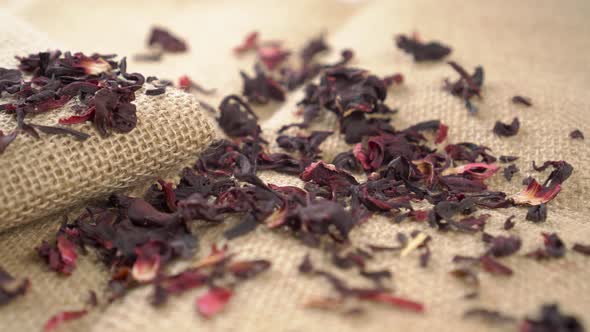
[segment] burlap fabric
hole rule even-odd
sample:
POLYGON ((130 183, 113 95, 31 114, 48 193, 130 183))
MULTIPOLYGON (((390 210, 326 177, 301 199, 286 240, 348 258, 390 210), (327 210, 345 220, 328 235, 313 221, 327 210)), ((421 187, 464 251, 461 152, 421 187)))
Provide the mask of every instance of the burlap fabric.
MULTIPOLYGON (((138 127, 129 134, 116 134, 103 139, 89 123, 72 127, 92 135, 87 141, 79 142, 70 137, 42 135, 41 140, 22 134, 10 145, 0 158, 0 178, 4 179, 0 190, 0 231, 40 218, 64 209, 146 181, 168 173, 194 158, 199 150, 208 145, 212 137, 212 127, 193 97, 177 90, 169 89, 165 95, 152 97, 145 95, 143 90, 137 92, 138 127)), ((16 62, 14 55, 23 55, 57 47, 20 22, 4 15, 0 27, 4 31, 1 39, 3 47, 0 53, 0 66, 14 68, 16 62)), ((59 119, 73 115, 71 108, 77 101, 73 101, 60 109, 36 116, 28 120, 35 124, 56 125, 59 119)), ((0 116, 0 129, 5 133, 12 132, 16 126, 15 116, 2 112, 0 116)), ((10 102, 10 97, 5 97, 0 103, 10 102)))
MULTIPOLYGON (((331 288, 323 280, 300 277, 296 267, 307 249, 287 234, 262 228, 229 244, 242 258, 266 258, 274 262, 271 271, 241 286, 223 314, 206 321, 195 313, 194 300, 201 291, 190 292, 174 299, 164 308, 154 309, 147 304, 151 289, 145 288, 134 291, 122 301, 101 308, 82 320, 66 326, 63 330, 120 331, 212 330, 218 331, 515 331, 514 325, 496 327, 460 318, 465 310, 479 305, 519 315, 535 313, 541 303, 557 301, 565 311, 575 314, 590 325, 590 290, 588 257, 569 251, 563 259, 539 262, 522 257, 524 253, 543 245, 540 232, 557 232, 570 248, 574 242, 588 243, 590 236, 587 202, 590 179, 587 141, 572 141, 567 134, 576 127, 587 134, 590 103, 584 96, 590 84, 587 60, 590 50, 590 26, 585 17, 590 9, 585 1, 563 1, 478 2, 421 0, 372 2, 347 19, 329 38, 333 46, 354 48, 357 55, 356 64, 382 75, 400 71, 406 76, 405 86, 391 90, 388 104, 401 109, 393 119, 396 127, 403 128, 419 121, 438 118, 450 126, 449 142, 473 141, 491 147, 495 154, 514 154, 522 157, 516 163, 522 171, 508 184, 499 174, 490 180, 490 187, 514 193, 521 189, 520 180, 529 175, 544 177, 531 170, 531 161, 565 159, 576 168, 557 198, 549 204, 549 219, 541 225, 525 221, 526 209, 481 211, 492 215, 486 230, 492 234, 505 234, 501 227, 506 216, 515 215, 516 227, 510 232, 523 238, 522 253, 502 260, 516 271, 512 277, 499 277, 481 273, 481 294, 475 301, 462 299, 471 289, 449 275, 453 254, 482 254, 484 247, 479 237, 462 234, 441 234, 420 223, 393 224, 385 217, 376 217, 352 232, 354 244, 392 244, 395 233, 422 230, 433 237, 431 265, 424 270, 418 266, 417 253, 403 258, 391 253, 378 254, 371 268, 389 268, 394 274, 394 286, 398 294, 423 301, 428 309, 424 315, 416 315, 377 305, 370 305, 366 316, 352 317, 302 308, 302 303, 312 297, 331 294, 331 288), (417 29, 425 39, 437 38, 454 46, 453 59, 469 68, 481 63, 486 71, 486 82, 478 116, 469 116, 460 100, 441 91, 442 78, 456 75, 444 64, 417 65, 393 47, 392 34, 417 29), (521 130, 515 138, 496 138, 491 131, 495 120, 510 121, 515 115, 521 119, 521 130), (533 98, 534 108, 514 106, 509 100, 515 93, 533 98)), ((3 264, 16 275, 32 277, 33 292, 0 311, 3 330, 36 330, 55 311, 80 308, 88 289, 102 290, 108 273, 97 265, 92 254, 82 259, 74 275, 67 279, 57 277, 38 264, 30 249, 55 229, 55 220, 21 229, 18 233, 4 234, 0 241, 0 252, 5 253, 3 264)), ((283 21, 250 17, 254 27, 287 31, 286 26, 300 27, 305 16, 299 6, 307 6, 311 17, 330 12, 329 7, 344 4, 327 2, 318 9, 304 1, 291 12, 302 16, 284 14, 283 21)), ((268 133, 293 119, 294 104, 301 96, 297 93, 262 125, 268 133)), ((201 237, 201 257, 210 244, 221 241, 222 226, 211 229, 194 229, 201 237)), ((326 160, 347 146, 334 136, 322 146, 326 160)), ((299 184, 299 179, 266 172, 262 178, 276 184, 299 184)), ((232 11, 233 5, 222 4, 218 7, 205 3, 219 9, 208 19, 215 22, 227 18, 221 8, 232 11)), ((316 128, 335 128, 335 120, 327 115, 316 128)), ((235 79, 229 87, 239 86, 237 74, 220 72, 219 76, 235 79)), ((312 258, 319 263, 328 261, 320 254, 312 251, 312 258)), ((195 63, 207 62, 206 58, 194 58, 195 63)), ((243 59, 242 68, 250 61, 243 59)), ((217 49, 219 55, 227 49, 217 49)))

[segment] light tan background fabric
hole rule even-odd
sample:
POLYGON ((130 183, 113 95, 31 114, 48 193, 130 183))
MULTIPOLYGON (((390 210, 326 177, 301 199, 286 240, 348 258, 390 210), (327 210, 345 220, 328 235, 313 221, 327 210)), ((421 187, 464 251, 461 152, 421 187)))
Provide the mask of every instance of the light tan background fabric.
MULTIPOLYGON (((174 89, 169 89, 166 94, 159 96, 146 96, 143 90, 137 92, 138 125, 136 129, 127 134, 114 134, 107 138, 102 138, 90 123, 70 126, 91 135, 86 141, 80 142, 68 136, 41 134, 41 140, 25 134, 19 135, 0 157, 0 177, 3 182, 0 188, 0 232, 15 226, 41 218, 69 207, 83 203, 161 176, 194 159, 198 152, 212 141, 212 128, 209 121, 192 96, 174 89)), ((42 34, 36 32, 20 20, 4 14, 0 20, 1 38, 0 67, 15 68, 17 61, 15 55, 23 56, 49 49, 56 49, 59 45, 52 43, 42 34)), ((45 125, 57 125, 59 119, 68 117, 74 114, 71 108, 78 100, 72 100, 63 108, 27 118, 31 123, 45 125)), ((7 134, 16 128, 15 115, 0 112, 0 130, 7 134)), ((0 103, 9 103, 13 99, 5 94, 0 103)))
MULTIPOLYGON (((152 22, 159 22, 188 37, 192 53, 149 66, 171 79, 186 71, 197 80, 219 90, 221 95, 239 91, 240 83, 235 67, 249 69, 252 58, 233 59, 229 51, 251 29, 259 29, 263 35, 287 40, 297 47, 321 28, 328 28, 330 43, 337 49, 350 46, 357 53, 355 64, 381 75, 401 72, 407 77, 403 87, 390 89, 387 104, 401 109, 392 122, 399 129, 420 121, 439 118, 450 127, 448 142, 474 141, 491 147, 494 154, 521 155, 516 163, 521 170, 509 184, 498 174, 489 181, 490 187, 515 194, 521 187, 520 182, 526 176, 546 177, 531 170, 531 161, 568 160, 576 169, 557 198, 548 205, 548 221, 538 225, 525 220, 526 208, 479 212, 492 214, 486 232, 506 235, 501 226, 508 215, 515 214, 516 227, 508 233, 522 236, 523 248, 519 254, 502 260, 516 272, 508 278, 481 273, 481 294, 477 300, 462 299, 471 289, 448 275, 454 254, 480 254, 485 250, 479 236, 437 232, 418 222, 391 223, 386 217, 375 217, 352 232, 353 243, 359 245, 371 243, 392 244, 396 233, 422 230, 433 237, 431 266, 419 269, 417 253, 404 258, 392 253, 380 253, 369 267, 391 269, 397 294, 425 302, 427 312, 421 316, 378 305, 368 305, 366 316, 352 317, 306 309, 301 306, 308 298, 332 294, 331 287, 322 280, 301 277, 296 267, 307 249, 287 234, 262 228, 229 244, 241 258, 267 258, 274 264, 269 272, 240 286, 224 313, 208 321, 195 314, 194 301, 200 290, 172 299, 165 308, 155 309, 148 305, 149 288, 138 289, 122 300, 67 326, 63 330, 120 331, 390 331, 514 331, 516 326, 493 327, 479 322, 460 319, 465 309, 484 306, 521 316, 536 313, 541 303, 557 301, 565 311, 576 314, 586 325, 590 324, 590 267, 588 258, 569 250, 564 259, 540 262, 524 258, 523 254, 542 245, 541 232, 557 232, 568 245, 590 242, 588 195, 590 184, 588 141, 573 141, 567 136, 575 127, 589 135, 590 102, 585 97, 590 86, 589 65, 590 3, 583 1, 495 1, 393 1, 352 4, 331 1, 290 3, 267 15, 272 3, 177 3, 159 14, 148 8, 133 10, 134 21, 144 25, 129 41, 141 47, 140 39, 152 22), (451 57, 468 68, 481 64, 487 72, 478 116, 469 116, 460 100, 441 91, 442 79, 456 75, 446 64, 416 64, 393 46, 393 34, 418 30, 425 40, 438 39, 454 47, 451 57), (509 121, 517 115, 521 120, 521 130, 515 138, 496 138, 491 131, 495 120, 509 121), (535 107, 523 108, 509 102, 515 93, 531 97, 535 107), (201 35, 207 28, 215 31, 201 35), (227 60, 232 66, 221 66, 227 60)), ((1 262, 18 276, 30 276, 34 284, 31 294, 0 310, 1 331, 36 330, 54 311, 80 308, 88 289, 103 290, 108 273, 98 265, 92 254, 82 259, 72 278, 59 278, 39 264, 30 249, 56 230, 55 221, 48 222, 0 236, 0 253, 13 253, 1 262)), ((52 27, 41 11, 46 7, 78 14, 85 4, 51 5, 21 9, 18 13, 74 46, 89 47, 94 45, 80 34, 106 39, 120 30, 108 25, 98 32, 93 26, 76 34, 64 28, 52 27)), ((301 93, 296 93, 262 124, 267 133, 290 121, 301 93)), ((221 241, 222 227, 195 230, 201 237, 200 257, 206 254, 209 244, 221 241)), ((347 146, 335 136, 322 145, 326 160, 347 146)), ((298 184, 300 180, 270 172, 263 174, 263 179, 276 184, 298 184)), ((334 119, 326 115, 317 128, 336 128, 334 119)), ((328 262, 319 252, 311 252, 315 262, 328 262)), ((126 15, 123 9, 112 15, 126 15)), ((128 53, 137 51, 129 45, 128 53)))

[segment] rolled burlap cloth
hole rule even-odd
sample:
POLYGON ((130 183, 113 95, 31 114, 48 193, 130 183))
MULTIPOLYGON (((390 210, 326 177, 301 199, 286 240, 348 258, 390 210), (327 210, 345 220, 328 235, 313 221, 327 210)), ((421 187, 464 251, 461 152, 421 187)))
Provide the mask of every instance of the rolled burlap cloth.
MULTIPOLYGON (((169 87, 164 95, 148 96, 141 90, 136 92, 137 127, 128 134, 114 134, 105 138, 100 136, 91 124, 72 125, 71 128, 90 134, 90 138, 82 142, 67 136, 41 134, 40 140, 25 134, 18 135, 14 142, 0 155, 0 232, 15 226, 23 224, 123 189, 128 188, 169 173, 195 158, 200 150, 208 145, 213 136, 212 126, 193 96, 169 87)), ((0 67, 15 68, 17 61, 13 58, 57 47, 24 23, 8 15, 2 15, 0 22, 2 48, 0 52, 0 67)), ((42 125, 57 125, 58 119, 73 115, 72 107, 76 101, 72 101, 60 109, 49 111, 26 120, 42 125)), ((0 111, 0 130, 6 134, 12 132, 16 126, 15 116, 0 111)), ((0 103, 7 103, 11 98, 5 95, 0 103)))
MULTIPOLYGON (((463 311, 475 307, 494 309, 520 317, 535 314, 542 303, 558 302, 564 311, 577 315, 588 328, 590 307, 589 259, 569 250, 564 258, 539 262, 523 257, 525 253, 542 246, 541 232, 557 232, 569 248, 574 242, 588 243, 590 231, 587 201, 590 188, 588 141, 571 141, 568 135, 575 127, 588 134, 590 102, 584 97, 589 85, 588 62, 590 25, 585 17, 589 3, 582 1, 493 1, 388 0, 373 2, 328 38, 334 49, 351 46, 356 53, 355 65, 382 75, 400 72, 406 76, 404 86, 390 89, 387 103, 401 111, 392 118, 396 128, 404 128, 419 121, 439 118, 451 128, 446 144, 468 141, 489 146, 495 155, 517 155, 521 157, 516 163, 521 171, 508 183, 497 173, 489 183, 490 188, 515 193, 521 188, 520 181, 530 174, 542 179, 547 175, 531 171, 531 162, 565 159, 576 169, 556 199, 548 204, 549 216, 545 223, 537 224, 525 220, 526 209, 516 208, 478 212, 492 214, 485 229, 491 234, 513 234, 522 237, 523 247, 518 254, 501 260, 515 271, 512 277, 501 277, 480 272, 480 290, 478 299, 463 299, 472 289, 449 275, 453 255, 478 255, 486 250, 480 236, 437 232, 424 224, 406 221, 396 225, 384 217, 375 217, 354 230, 351 235, 354 245, 391 244, 397 232, 422 231, 433 237, 431 244, 432 258, 428 268, 419 268, 417 252, 403 258, 391 253, 377 254, 369 266, 375 270, 388 268, 394 275, 395 294, 423 302, 427 308, 424 314, 414 314, 379 305, 368 305, 366 314, 355 317, 303 308, 303 303, 310 298, 335 294, 324 280, 306 278, 298 273, 297 266, 309 249, 286 234, 260 227, 254 232, 230 242, 230 249, 241 258, 263 258, 272 261, 271 269, 255 279, 241 285, 223 312, 209 320, 200 317, 194 308, 195 299, 203 290, 191 291, 173 299, 163 308, 154 308, 149 303, 152 287, 144 287, 134 290, 120 301, 92 311, 87 317, 63 325, 62 331, 289 331, 335 331, 342 332, 373 331, 517 331, 514 325, 492 325, 462 318, 463 311), (469 69, 480 64, 487 70, 482 101, 475 101, 481 110, 477 116, 469 116, 461 101, 441 90, 443 78, 457 75, 444 63, 414 65, 410 57, 393 47, 393 34, 418 30, 424 40, 437 39, 453 47, 451 58, 469 69), (509 121, 517 115, 522 123, 519 135, 509 138, 495 137, 491 131, 496 120, 509 121), (515 93, 532 97, 533 108, 524 108, 509 102, 515 93), (502 228, 503 221, 514 213, 516 227, 506 233, 502 228)), ((0 234, 0 251, 5 257, 5 268, 18 277, 31 276, 33 287, 30 293, 0 310, 1 331, 36 330, 52 315, 61 310, 75 310, 83 307, 89 288, 101 293, 109 274, 91 255, 79 258, 79 265, 70 278, 63 278, 48 270, 34 258, 33 247, 56 230, 55 223, 24 228, 17 234, 0 234)), ((263 126, 265 133, 270 135, 281 126, 294 120, 295 103, 302 95, 294 94, 263 126)), ((206 255, 210 244, 222 241, 223 226, 198 230, 201 246, 200 257, 206 255)), ((347 147, 340 137, 331 137, 321 147, 326 160, 347 147)), ((266 172, 260 176, 266 181, 282 185, 298 185, 298 178, 266 172)), ((338 129, 335 120, 328 116, 315 125, 317 130, 338 129)), ((311 256, 317 266, 330 267, 329 260, 314 251, 311 256)), ((284 22, 300 26, 305 17, 285 16, 284 22)), ((351 285, 367 285, 349 275, 351 285)), ((219 22, 221 18, 212 14, 210 21, 219 22)), ((247 58, 242 67, 250 67, 247 58)), ((236 221, 227 220, 227 228, 236 221)), ((220 48, 211 52, 227 52, 220 48)), ((231 2, 222 4, 233 8, 231 2)))

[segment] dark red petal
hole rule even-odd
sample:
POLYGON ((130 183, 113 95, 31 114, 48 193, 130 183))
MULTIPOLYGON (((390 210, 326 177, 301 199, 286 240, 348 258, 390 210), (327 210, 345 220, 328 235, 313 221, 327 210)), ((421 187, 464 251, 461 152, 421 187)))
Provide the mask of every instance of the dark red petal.
POLYGON ((213 244, 211 249, 211 253, 206 257, 201 260, 194 265, 194 268, 200 268, 215 265, 226 259, 228 256, 228 249, 227 245, 225 246, 220 249, 219 250, 215 244, 213 244))
POLYGON ((504 275, 508 276, 513 274, 513 272, 510 268, 491 258, 490 256, 485 255, 480 258, 480 262, 483 268, 487 271, 493 274, 504 275))
POLYGON ((452 175, 466 174, 475 179, 484 180, 490 177, 494 174, 499 170, 499 166, 493 164, 481 163, 472 163, 444 170, 442 174, 443 176, 452 175))
POLYGON ((389 294, 383 293, 376 293, 368 296, 361 297, 364 299, 376 302, 386 303, 398 308, 405 309, 421 313, 424 312, 425 309, 423 304, 415 301, 406 299, 399 297, 393 296, 389 294))
POLYGON ((57 238, 57 247, 59 251, 63 265, 64 265, 61 271, 66 274, 70 274, 73 269, 74 269, 76 265, 77 255, 74 248, 74 244, 64 235, 59 235, 57 238))
POLYGON ((67 103, 71 98, 71 96, 63 95, 65 96, 62 96, 58 99, 53 99, 51 98, 44 101, 38 104, 34 105, 33 109, 29 112, 34 113, 41 113, 54 109, 61 107, 67 103))
POLYGON ((189 77, 186 75, 184 75, 179 78, 179 82, 178 84, 180 89, 187 90, 189 89, 191 85, 191 81, 189 77))
POLYGON ((285 60, 288 58, 291 53, 285 50, 279 45, 271 45, 267 46, 263 46, 258 48, 258 56, 263 64, 270 70, 273 70, 285 60))
POLYGON ((177 206, 176 203, 176 196, 173 188, 173 184, 169 182, 165 182, 165 181, 160 179, 156 181, 161 185, 161 186, 164 193, 167 207, 172 211, 176 211, 177 206))
POLYGON ((161 263, 161 257, 159 252, 160 246, 157 242, 149 242, 135 249, 137 256, 137 258, 132 268, 132 275, 135 280, 142 282, 148 282, 154 279, 157 275, 160 269, 161 263))
POLYGON ((225 306, 230 299, 233 294, 231 290, 223 288, 212 288, 205 294, 198 298, 197 297, 196 305, 198 312, 206 318, 209 318, 222 311, 225 306))
POLYGON ((428 218, 429 211, 425 210, 413 210, 415 211, 410 211, 408 214, 408 216, 412 217, 414 220, 419 221, 426 221, 428 218))
POLYGON ((161 47, 164 51, 173 53, 184 52, 188 50, 188 47, 185 41, 174 35, 171 32, 159 27, 154 27, 151 32, 148 43, 150 46, 155 45, 161 47))
POLYGON ((372 166, 370 164, 369 158, 366 152, 361 143, 359 143, 354 146, 353 151, 354 156, 361 164, 366 171, 368 171, 372 170, 372 166))
POLYGON ((229 271, 237 277, 244 279, 251 278, 265 271, 270 267, 271 263, 266 260, 252 260, 250 261, 242 261, 236 262, 232 264, 228 267, 229 271))
POLYGON ((85 122, 92 119, 94 116, 95 112, 95 108, 91 107, 84 113, 80 115, 74 115, 66 118, 62 118, 58 120, 59 125, 60 124, 76 124, 85 122))
POLYGON ((546 187, 541 186, 535 179, 531 179, 533 180, 528 184, 527 188, 516 194, 512 198, 516 204, 520 204, 539 205, 550 201, 557 196, 561 188, 561 184, 555 184, 554 186, 546 187))
POLYGON ((234 53, 239 54, 243 53, 250 50, 256 49, 258 42, 258 32, 256 31, 252 31, 254 32, 249 33, 246 37, 242 44, 234 48, 234 53))
POLYGON ((51 317, 45 324, 43 328, 44 332, 48 332, 53 331, 59 327, 63 323, 72 320, 78 319, 82 317, 87 314, 87 310, 82 310, 78 311, 67 311, 61 312, 51 317))
POLYGON ((1 130, 0 133, 0 154, 2 154, 9 145, 13 142, 16 137, 18 133, 17 131, 13 131, 12 133, 6 135, 5 136, 1 130))
POLYGON ((169 294, 178 294, 182 293, 187 290, 199 287, 205 284, 207 280, 207 275, 203 274, 200 270, 192 268, 182 272, 174 276, 168 277, 160 282, 160 286, 164 288, 169 294))
POLYGON ((392 75, 384 77, 382 80, 385 86, 388 87, 392 86, 393 85, 398 85, 402 84, 404 80, 404 76, 400 73, 397 73, 392 75))
POLYGON ((439 144, 443 142, 446 138, 448 133, 448 126, 445 125, 441 122, 439 126, 439 127, 436 138, 435 139, 435 144, 439 144))

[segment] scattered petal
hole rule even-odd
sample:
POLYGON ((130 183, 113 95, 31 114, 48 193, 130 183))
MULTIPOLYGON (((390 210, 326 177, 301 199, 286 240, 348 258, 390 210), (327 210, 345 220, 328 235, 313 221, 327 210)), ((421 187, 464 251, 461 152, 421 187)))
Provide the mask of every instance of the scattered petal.
POLYGON ((517 95, 512 98, 512 102, 515 104, 520 104, 528 107, 532 106, 532 103, 531 98, 517 95))
POLYGON ((499 121, 496 122, 493 131, 496 135, 501 136, 508 137, 516 135, 519 131, 520 125, 519 119, 515 117, 511 123, 510 124, 506 124, 499 121))
POLYGON ((68 321, 79 319, 87 314, 87 310, 81 310, 79 311, 67 311, 61 312, 51 317, 45 324, 43 328, 44 332, 48 332, 53 331, 60 327, 64 323, 68 321))
POLYGON ((405 52, 413 55, 414 61, 418 62, 425 61, 434 61, 439 60, 445 57, 451 53, 451 49, 437 41, 433 41, 428 43, 423 43, 414 37, 416 36, 410 38, 404 35, 400 35, 396 37, 396 43, 397 47, 401 49, 405 52))
POLYGON ((254 31, 250 33, 246 36, 246 37, 242 44, 234 48, 234 53, 239 54, 241 54, 251 50, 255 50, 258 46, 258 32, 254 31))
POLYGON ((227 303, 230 299, 233 294, 231 290, 223 288, 212 288, 205 294, 201 296, 197 299, 196 304, 198 312, 206 318, 210 318, 218 313, 223 310, 227 303))
POLYGON ((561 189, 561 185, 559 184, 553 185, 555 186, 545 187, 541 186, 534 178, 528 185, 528 186, 520 192, 512 196, 513 201, 517 204, 540 205, 546 203, 550 201, 557 196, 561 189))
POLYGON ((569 135, 571 139, 575 139, 584 140, 584 135, 580 130, 576 129, 577 130, 573 130, 569 135))
POLYGON ((185 42, 170 32, 162 28, 158 27, 153 27, 148 42, 149 46, 158 46, 163 50, 167 52, 174 53, 186 52, 188 48, 185 42))

